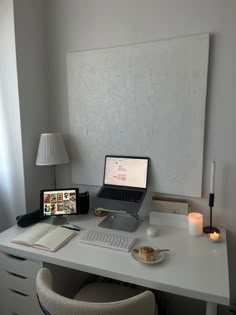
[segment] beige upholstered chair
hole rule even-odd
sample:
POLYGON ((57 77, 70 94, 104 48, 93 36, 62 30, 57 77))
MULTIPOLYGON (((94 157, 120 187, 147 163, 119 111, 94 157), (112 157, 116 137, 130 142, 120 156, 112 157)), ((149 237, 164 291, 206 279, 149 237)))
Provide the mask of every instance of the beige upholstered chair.
POLYGON ((44 313, 48 315, 144 315, 154 315, 156 306, 154 294, 150 291, 146 291, 141 293, 132 288, 112 283, 103 283, 95 282, 87 285, 80 289, 73 300, 58 294, 53 291, 53 279, 50 270, 46 268, 43 268, 39 270, 36 280, 36 287, 40 306, 44 313))

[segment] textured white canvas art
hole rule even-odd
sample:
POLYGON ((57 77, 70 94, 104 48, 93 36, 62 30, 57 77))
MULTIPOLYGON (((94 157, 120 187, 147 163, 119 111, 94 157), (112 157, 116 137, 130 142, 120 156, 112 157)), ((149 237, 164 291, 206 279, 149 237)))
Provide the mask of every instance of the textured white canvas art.
POLYGON ((141 156, 147 156, 151 158, 149 185, 153 191, 164 193, 200 197, 202 185, 203 151, 206 95, 209 45, 209 34, 197 35, 124 46, 68 53, 67 58, 69 107, 70 117, 72 177, 74 184, 80 184, 101 186, 103 177, 104 158, 106 154, 141 156))

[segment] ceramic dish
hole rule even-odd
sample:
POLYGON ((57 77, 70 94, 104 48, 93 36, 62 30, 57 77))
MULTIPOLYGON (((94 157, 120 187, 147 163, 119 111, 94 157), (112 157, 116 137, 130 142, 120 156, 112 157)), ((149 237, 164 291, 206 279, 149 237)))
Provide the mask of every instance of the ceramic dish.
POLYGON ((136 260, 143 263, 148 264, 155 264, 161 262, 164 258, 164 252, 158 252, 158 248, 155 248, 153 249, 157 251, 154 253, 154 257, 155 257, 153 261, 147 261, 141 258, 138 253, 140 247, 137 247, 135 248, 131 251, 131 256, 136 260))

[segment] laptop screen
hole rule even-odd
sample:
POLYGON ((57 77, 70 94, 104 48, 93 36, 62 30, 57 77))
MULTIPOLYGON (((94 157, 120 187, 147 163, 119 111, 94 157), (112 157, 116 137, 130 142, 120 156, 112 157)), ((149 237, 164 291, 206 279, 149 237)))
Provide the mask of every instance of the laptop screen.
POLYGON ((105 159, 104 182, 105 185, 110 185, 141 188, 147 189, 147 182, 148 166, 149 158, 132 157, 110 156, 106 156, 105 159))

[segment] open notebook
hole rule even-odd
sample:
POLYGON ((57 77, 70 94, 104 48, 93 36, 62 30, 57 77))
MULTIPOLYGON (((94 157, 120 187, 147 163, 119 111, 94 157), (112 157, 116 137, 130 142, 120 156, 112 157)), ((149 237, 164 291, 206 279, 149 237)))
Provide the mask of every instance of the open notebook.
POLYGON ((59 226, 54 226, 48 223, 38 223, 15 237, 11 242, 28 246, 54 252, 63 246, 72 238, 78 233, 74 231, 63 228, 59 226))

